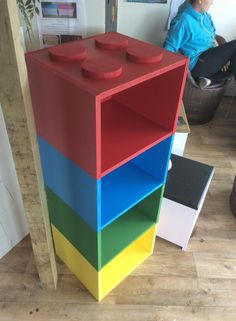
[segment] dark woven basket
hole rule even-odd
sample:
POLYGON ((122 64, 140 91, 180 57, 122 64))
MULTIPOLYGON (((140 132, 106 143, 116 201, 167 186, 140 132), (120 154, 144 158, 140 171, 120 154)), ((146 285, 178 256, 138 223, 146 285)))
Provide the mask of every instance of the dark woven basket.
POLYGON ((236 217, 236 175, 235 177, 232 190, 230 197, 230 207, 232 212, 235 217, 236 217))
MULTIPOLYGON (((187 115, 189 124, 195 125, 199 124, 203 124, 209 122, 213 118, 218 107, 223 97, 226 87, 227 81, 223 81, 217 84, 211 85, 204 89, 200 89, 193 78, 190 71, 189 71, 187 76, 185 90, 184 89, 183 101, 185 106, 185 110, 187 115)), ((219 45, 226 43, 226 39, 219 35, 216 35, 216 38, 219 45)))
POLYGON ((214 116, 217 109, 223 97, 225 90, 225 81, 218 84, 212 85, 204 89, 200 89, 196 84, 194 80, 188 72, 183 98, 183 100, 189 124, 195 125, 199 124, 203 124, 210 121, 214 116))

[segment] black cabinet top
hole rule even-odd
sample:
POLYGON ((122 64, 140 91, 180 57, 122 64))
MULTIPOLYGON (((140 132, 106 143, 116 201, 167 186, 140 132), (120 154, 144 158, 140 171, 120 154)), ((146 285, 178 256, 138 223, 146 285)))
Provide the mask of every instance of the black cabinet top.
POLYGON ((205 164, 172 154, 171 156, 172 166, 168 173, 165 190, 164 197, 171 200, 194 209, 198 209, 202 197, 206 186, 214 170, 214 167, 205 164))

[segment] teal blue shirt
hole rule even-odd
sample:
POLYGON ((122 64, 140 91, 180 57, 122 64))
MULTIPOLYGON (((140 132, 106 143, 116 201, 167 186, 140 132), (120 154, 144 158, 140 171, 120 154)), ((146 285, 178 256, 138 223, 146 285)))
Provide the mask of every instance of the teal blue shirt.
POLYGON ((200 13, 195 10, 188 1, 185 1, 180 7, 177 15, 172 21, 164 44, 164 48, 170 51, 175 52, 179 52, 186 56, 190 58, 189 69, 192 70, 196 64, 200 55, 202 53, 210 48, 215 46, 215 27, 212 20, 210 15, 206 12, 200 13))

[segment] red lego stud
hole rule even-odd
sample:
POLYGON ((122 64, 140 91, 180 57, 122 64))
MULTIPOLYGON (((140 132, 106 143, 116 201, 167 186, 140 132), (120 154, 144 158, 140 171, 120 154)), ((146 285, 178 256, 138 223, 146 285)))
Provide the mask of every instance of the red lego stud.
POLYGON ((60 46, 60 45, 49 49, 49 54, 51 59, 55 61, 62 62, 66 62, 81 61, 85 59, 86 57, 86 51, 78 42, 74 42, 67 45, 60 46))
POLYGON ((129 60, 136 63, 142 63, 147 64, 152 63, 156 63, 161 61, 163 57, 162 49, 158 47, 155 47, 152 45, 147 44, 143 43, 137 43, 135 44, 134 44, 130 47, 128 47, 127 52, 127 56, 128 60, 129 60))
POLYGON ((81 66, 84 77, 85 76, 89 78, 96 79, 113 79, 121 75, 122 73, 122 66, 114 60, 105 57, 103 58, 92 58, 83 62, 81 66))
POLYGON ((99 36, 96 38, 95 39, 95 44, 98 48, 111 50, 124 48, 128 46, 128 38, 125 36, 120 34, 114 33, 109 33, 101 36, 99 36))

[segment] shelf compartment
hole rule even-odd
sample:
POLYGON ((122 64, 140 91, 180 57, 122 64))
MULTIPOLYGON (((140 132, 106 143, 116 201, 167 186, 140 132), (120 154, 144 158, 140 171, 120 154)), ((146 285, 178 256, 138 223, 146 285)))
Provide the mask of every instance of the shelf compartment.
POLYGON ((121 215, 161 186, 165 180, 167 172, 167 165, 171 150, 172 144, 172 138, 171 136, 157 145, 151 148, 127 163, 101 179, 101 229, 105 227, 121 215))
POLYGON ((149 229, 140 237, 106 265, 103 269, 98 272, 86 259, 65 237, 52 223, 52 229, 56 253, 68 267, 86 287, 95 298, 99 301, 103 298, 128 275, 147 258, 152 254, 155 239, 156 229, 156 224, 149 229))
POLYGON ((182 66, 173 70, 157 76, 105 98, 100 103, 101 107, 101 176, 103 176, 149 148, 165 139, 173 133, 176 127, 177 115, 178 109, 175 107, 180 103, 179 96, 181 89, 184 67, 182 66), (168 88, 172 88, 171 95, 168 95, 168 88))
POLYGON ((102 176, 107 174, 136 156, 147 149, 158 143, 172 134, 172 131, 162 127, 159 125, 115 101, 111 99, 102 104, 102 140, 101 144, 102 148, 101 154, 102 176))
POLYGON ((100 248, 98 252, 101 253, 101 268, 107 264, 130 244, 143 234, 147 230, 156 224, 158 215, 163 192, 163 188, 159 189, 147 197, 119 218, 102 230, 100 234, 100 243, 99 241, 100 248))
POLYGON ((73 245, 89 262, 98 272, 104 266, 110 262, 110 261, 144 233, 152 226, 156 224, 163 194, 164 186, 163 186, 135 206, 114 222, 98 233, 95 231, 47 187, 46 189, 50 218, 51 222, 73 245))
POLYGON ((101 200, 102 207, 101 224, 101 228, 104 229, 107 225, 111 224, 114 220, 118 218, 124 213, 146 197, 154 191, 158 189, 163 183, 154 177, 142 170, 134 164, 130 163, 122 166, 122 170, 118 170, 110 175, 113 177, 109 177, 104 181, 102 181, 102 202, 101 200))
POLYGON ((40 137, 39 140, 40 152, 45 183, 48 187, 96 231, 100 231, 136 204, 156 190, 164 183, 167 171, 167 165, 170 154, 173 137, 167 139, 153 147, 126 164, 101 179, 97 181, 87 174, 76 165, 60 153, 40 137))
POLYGON ((153 253, 153 249, 155 240, 155 234, 157 226, 155 224, 134 242, 111 261, 100 271, 101 278, 100 293, 99 301, 104 297, 124 279, 128 275, 146 259, 153 253))

